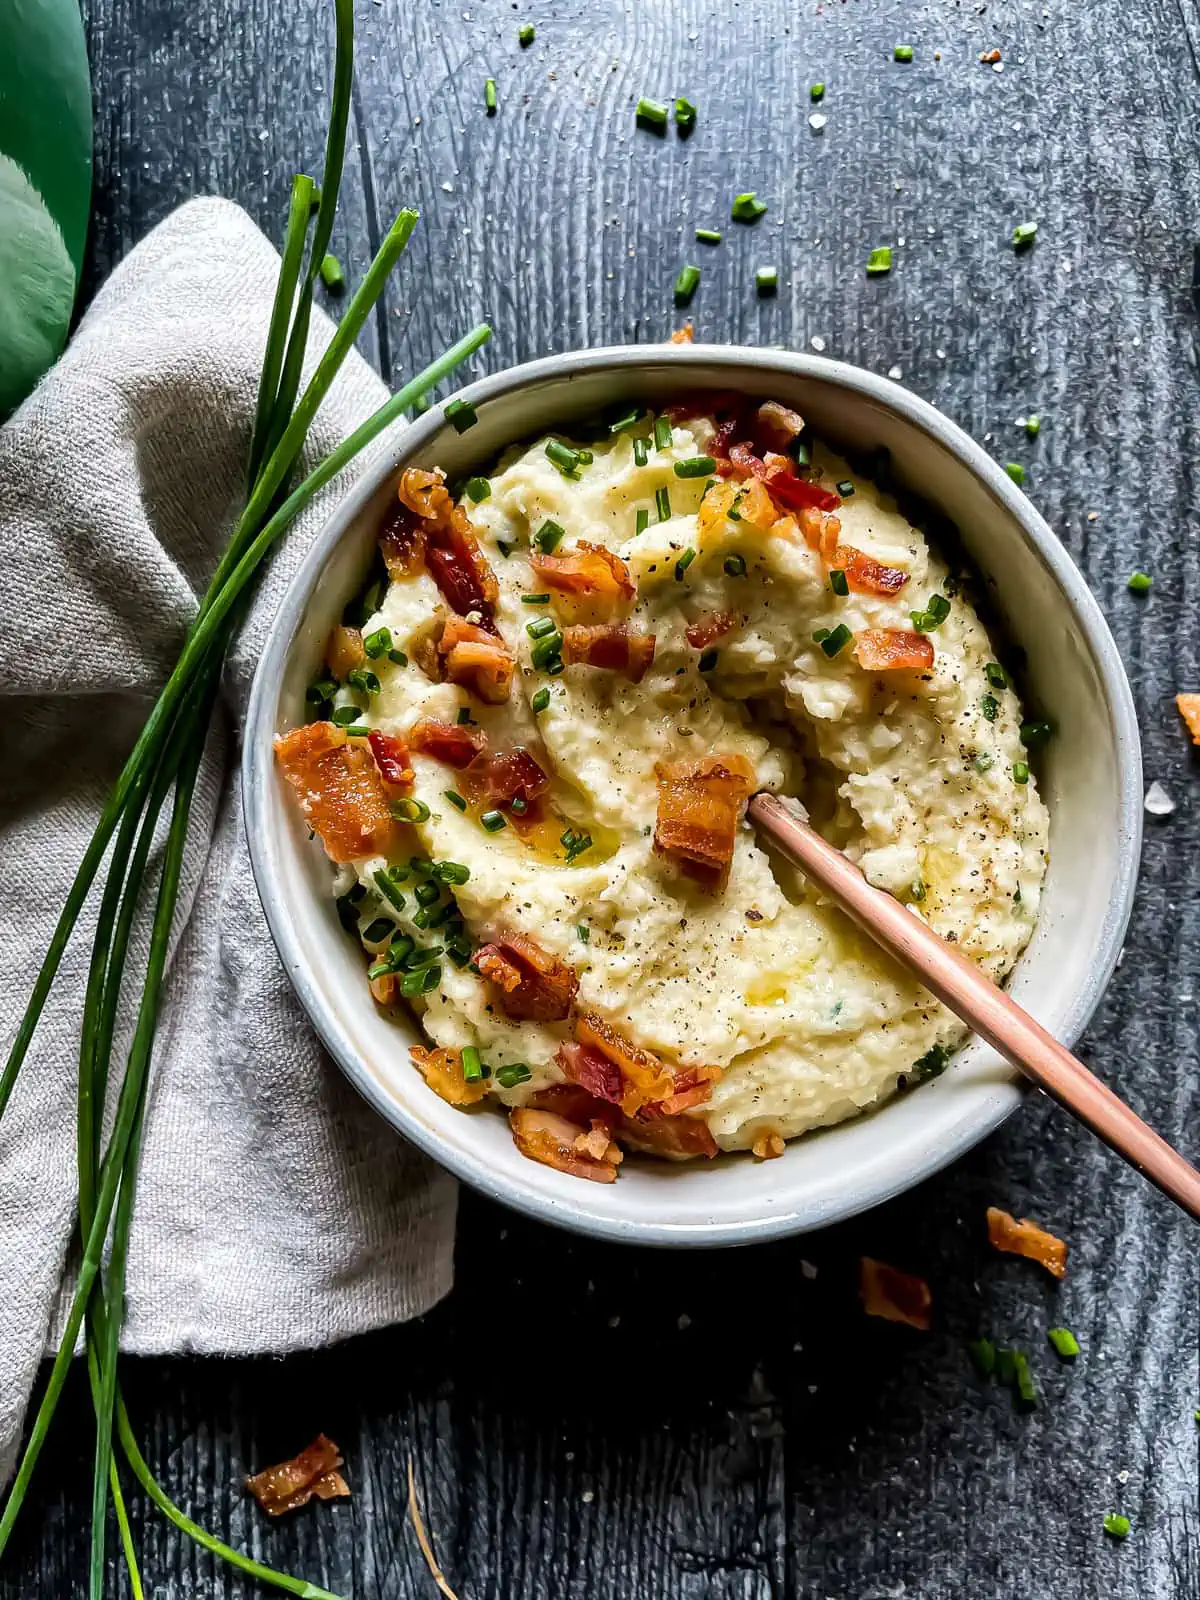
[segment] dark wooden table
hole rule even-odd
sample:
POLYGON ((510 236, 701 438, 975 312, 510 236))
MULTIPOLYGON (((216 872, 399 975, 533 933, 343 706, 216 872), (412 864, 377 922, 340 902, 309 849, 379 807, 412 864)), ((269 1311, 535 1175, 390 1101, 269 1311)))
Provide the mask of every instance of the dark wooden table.
MULTIPOLYGON (((1128 951, 1082 1052, 1171 1138, 1197 1153, 1200 774, 1170 701, 1177 688, 1200 688, 1200 564, 1193 243, 1200 235, 1197 0, 903 4, 896 0, 746 0, 726 7, 686 0, 361 0, 353 151, 337 248, 354 278, 396 208, 416 203, 424 219, 366 349, 391 380, 481 316, 493 322, 492 366, 574 346, 662 339, 676 322, 670 285, 684 260, 705 268, 692 313, 704 338, 824 350, 897 377, 1028 471, 1028 490, 1081 565, 1109 615, 1138 696, 1148 777, 1165 781, 1179 809, 1150 827, 1128 951), (693 97, 700 122, 690 142, 634 130, 640 94, 693 97), (727 225, 731 195, 755 188, 771 209, 755 230, 727 225), (865 278, 868 249, 887 242, 895 253, 890 278, 865 278), (756 299, 753 270, 778 265, 779 296, 756 299), (824 131, 810 128, 809 84, 826 83, 824 131), (1040 223, 1032 252, 1009 249, 1014 223, 1040 223), (1148 599, 1125 589, 1133 566, 1155 575, 1148 599), (726 228, 718 250, 693 243, 696 224, 726 228), (483 81, 496 77, 500 114, 484 117, 483 81), (1031 410, 1044 419, 1036 441, 1014 424, 1031 410), (532 49, 517 47, 524 20, 538 26, 532 49), (998 46, 1002 73, 977 59, 998 46)), ((434 1594, 404 1512, 404 1462, 412 1455, 441 1560, 460 1597, 781 1600, 1194 1600, 1200 1593, 1196 1235, 1171 1208, 1055 1110, 1036 1102, 955 1168, 891 1205, 821 1235, 736 1253, 654 1254, 576 1241, 463 1195, 456 1291, 424 1322, 290 1361, 127 1363, 125 1389, 149 1458, 170 1492, 218 1533, 357 1600, 434 1594), (344 1448, 354 1499, 267 1526, 238 1490, 241 1473, 297 1449, 320 1426, 344 1448), (864 1250, 926 1275, 937 1299, 936 1329, 925 1337, 860 1315, 854 1263, 864 1250), (1072 1242, 1065 1283, 987 1249, 982 1214, 990 1201, 1044 1220, 1072 1242), (972 1374, 965 1342, 981 1331, 1030 1351, 1044 1403, 1030 1416, 972 1374), (1061 1322, 1078 1333, 1084 1352, 1073 1368, 1056 1362, 1044 1330, 1061 1322), (1121 1509, 1134 1525, 1124 1545, 1101 1532, 1103 1514, 1121 1509)), ((97 177, 91 283, 185 196, 215 192, 237 198, 277 238, 292 166, 317 163, 332 45, 329 7, 311 0, 86 0, 96 92, 97 177)), ((2 1600, 82 1594, 90 1468, 89 1405, 76 1386, 0 1585, 2 1600)), ((154 1597, 250 1594, 135 1502, 136 1529, 154 1597)))

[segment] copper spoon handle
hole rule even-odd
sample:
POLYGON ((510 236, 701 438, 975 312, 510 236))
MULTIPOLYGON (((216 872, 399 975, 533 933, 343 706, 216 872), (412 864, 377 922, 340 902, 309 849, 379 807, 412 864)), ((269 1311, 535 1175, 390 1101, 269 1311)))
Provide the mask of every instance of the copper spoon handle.
POLYGON ((1030 1079, 1074 1115, 1195 1220, 1200 1221, 1200 1174, 1164 1139, 968 959, 889 894, 870 885, 857 866, 802 820, 777 796, 760 792, 750 802, 748 815, 773 843, 844 909, 866 933, 915 974, 932 993, 1030 1079))

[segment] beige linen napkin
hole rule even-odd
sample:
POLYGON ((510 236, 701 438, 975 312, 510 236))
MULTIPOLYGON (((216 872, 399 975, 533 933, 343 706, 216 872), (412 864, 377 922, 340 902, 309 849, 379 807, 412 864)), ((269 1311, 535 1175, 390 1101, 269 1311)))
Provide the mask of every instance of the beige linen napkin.
MULTIPOLYGON (((177 652, 200 591, 241 505, 248 440, 279 258, 241 209, 214 199, 183 206, 131 253, 96 297, 62 360, 0 434, 0 1041, 6 1053, 57 915, 105 794, 177 652)), ((233 653, 197 791, 174 950, 155 1057, 129 1266, 125 1350, 240 1354, 315 1346, 422 1313, 449 1290, 456 1191, 451 1180, 411 1150, 358 1099, 317 1044, 276 960, 251 879, 236 781, 239 725, 261 640, 287 581, 348 480, 340 478, 300 518, 273 559, 233 653)), ((74 1205, 75 1046, 92 922, 89 914, 77 930, 0 1132, 0 1484, 10 1474, 39 1360, 55 1344, 74 1205)), ((382 382, 353 354, 316 419, 309 458, 322 456, 386 397, 382 382)), ((326 343, 331 325, 317 316, 312 347, 326 343)))

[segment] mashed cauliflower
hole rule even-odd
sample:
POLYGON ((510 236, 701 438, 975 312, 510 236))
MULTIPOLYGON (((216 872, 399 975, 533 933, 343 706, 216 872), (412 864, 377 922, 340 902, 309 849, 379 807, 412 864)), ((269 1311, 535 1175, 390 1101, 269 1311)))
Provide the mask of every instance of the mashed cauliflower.
MULTIPOLYGON (((761 787, 802 798, 823 834, 998 980, 1009 971, 1033 930, 1047 858, 1047 818, 1020 739, 1021 708, 984 628, 939 556, 889 499, 818 446, 812 463, 824 485, 840 484, 841 542, 909 576, 899 593, 834 592, 826 563, 808 543, 727 515, 701 530, 697 514, 711 478, 678 476, 675 466, 707 453, 714 427, 706 418, 675 425, 666 448, 656 448, 652 420, 590 446, 592 460, 566 476, 539 440, 501 460, 485 499, 463 502, 500 589, 495 619, 517 662, 509 701, 491 706, 421 670, 421 642, 449 608, 426 570, 391 581, 363 633, 385 628, 407 662, 373 662, 380 681, 360 720, 401 740, 421 717, 455 723, 464 707, 497 747, 526 746, 551 770, 556 814, 593 842, 569 862, 552 840, 481 828, 477 813, 449 801, 456 774, 430 755, 413 754, 413 796, 430 814, 415 826, 428 857, 470 869, 454 893, 473 941, 516 927, 578 972, 578 1003, 672 1065, 701 1063, 721 1069, 701 1116, 721 1149, 738 1150, 849 1118, 937 1067, 966 1034, 959 1022, 742 823, 725 889, 711 893, 654 848, 658 763, 693 761, 713 752, 745 757, 761 787), (528 624, 556 607, 523 598, 543 591, 528 560, 547 522, 562 528, 561 554, 585 539, 621 555, 638 587, 629 623, 656 636, 653 664, 640 682, 583 664, 551 676, 533 665, 528 624), (821 630, 911 629, 934 595, 950 598, 945 620, 923 619, 936 653, 929 673, 865 671, 848 643, 828 654, 821 630), (687 626, 716 613, 737 614, 739 626, 705 653, 687 641, 687 626)), ((432 1042, 453 1049, 474 1046, 491 1069, 487 1092, 513 1107, 564 1077, 555 1059, 568 1025, 507 1019, 472 966, 444 963, 438 985, 412 1001, 432 1042)), ((360 928, 382 909, 420 944, 434 936, 413 923, 416 901, 395 913, 377 899, 378 856, 343 866, 337 892, 361 882, 360 928)))

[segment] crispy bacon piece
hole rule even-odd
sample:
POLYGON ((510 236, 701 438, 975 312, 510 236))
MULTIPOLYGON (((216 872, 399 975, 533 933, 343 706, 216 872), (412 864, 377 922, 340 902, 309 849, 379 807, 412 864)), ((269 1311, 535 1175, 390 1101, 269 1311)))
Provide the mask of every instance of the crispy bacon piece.
POLYGON ((501 934, 477 951, 474 960, 484 978, 496 986, 501 1009, 513 1020, 560 1021, 568 1016, 579 986, 579 979, 573 967, 545 951, 531 938, 518 932, 501 934))
POLYGON ((700 868, 714 887, 721 887, 733 855, 736 831, 744 806, 754 786, 755 774, 749 762, 740 755, 706 757, 699 762, 661 763, 656 766, 658 797, 654 848, 700 868))
POLYGON ((618 1118, 619 1113, 614 1105, 594 1096, 574 1081, 547 1086, 532 1093, 526 1103, 536 1109, 551 1111, 583 1127, 600 1120, 611 1130, 618 1118))
POLYGON ((460 614, 477 612, 489 627, 498 594, 497 581, 480 549, 462 509, 455 506, 450 526, 427 541, 425 556, 427 568, 451 609, 460 614))
POLYGON ((783 452, 803 431, 805 425, 804 420, 798 413, 776 401, 767 401, 758 407, 754 415, 752 427, 755 442, 765 451, 783 452))
POLYGON ((452 610, 462 616, 477 611, 490 631, 498 590, 497 581, 479 546, 464 509, 453 502, 440 469, 429 472, 411 467, 401 474, 397 496, 403 516, 390 512, 381 532, 381 548, 391 576, 410 575, 423 562, 452 610))
MULTIPOLYGON (((593 1142, 588 1131, 554 1112, 525 1107, 510 1112, 510 1126, 517 1148, 525 1156, 573 1176, 605 1183, 614 1182, 621 1151, 605 1133, 604 1153, 598 1158, 593 1152, 593 1142)), ((598 1131, 595 1124, 590 1133, 598 1131)))
POLYGON ((752 1144, 752 1154, 759 1160, 777 1159, 784 1154, 785 1142, 782 1136, 777 1132, 764 1132, 752 1144))
POLYGON ((765 459, 759 456, 747 442, 740 441, 729 448, 729 462, 744 474, 754 476, 764 483, 773 497, 790 510, 814 509, 832 511, 842 503, 835 493, 796 475, 788 458, 770 452, 765 459))
POLYGON ((268 1515, 278 1516, 304 1505, 315 1496, 321 1500, 348 1497, 351 1491, 339 1469, 344 1463, 337 1445, 321 1433, 313 1442, 292 1459, 273 1465, 245 1479, 245 1485, 268 1515))
POLYGON ((867 629, 855 634, 854 654, 860 665, 868 671, 909 670, 928 671, 933 667, 935 654, 932 642, 926 635, 907 630, 883 629, 867 629))
POLYGON ((395 579, 409 578, 420 571, 423 565, 427 530, 424 523, 404 504, 398 500, 387 511, 380 527, 379 545, 389 577, 395 579))
POLYGON ((449 516, 453 502, 445 483, 444 472, 409 467, 401 475, 397 488, 399 502, 423 521, 445 521, 449 516))
POLYGON ((827 563, 832 563, 838 544, 841 528, 840 519, 811 508, 800 511, 798 520, 802 534, 807 544, 818 552, 827 563))
POLYGON ((504 641, 496 634, 453 615, 446 623, 437 647, 448 680, 466 688, 486 704, 502 704, 509 698, 515 667, 515 663, 504 641))
POLYGON ((585 1091, 589 1096, 615 1106, 620 1106, 625 1092, 624 1080, 617 1063, 595 1047, 574 1041, 565 1041, 560 1048, 556 1059, 570 1083, 585 1091))
POLYGON ((839 545, 829 559, 829 566, 845 571, 848 585, 854 591, 893 596, 909 582, 909 574, 901 569, 884 565, 852 546, 839 545))
POLYGON ((582 1012, 576 1016, 574 1026, 576 1042, 598 1053, 617 1067, 625 1084, 620 1104, 626 1115, 631 1116, 647 1102, 666 1100, 674 1091, 674 1081, 668 1068, 658 1057, 636 1045, 610 1023, 594 1012, 582 1012))
POLYGON ((367 660, 361 630, 339 624, 332 629, 326 648, 325 662, 332 675, 340 682, 344 682, 350 671, 365 664, 367 660))
POLYGON ((694 325, 689 321, 671 333, 669 342, 673 344, 691 345, 694 341, 694 325))
POLYGON ((486 1081, 482 1079, 467 1081, 463 1074, 461 1051, 444 1048, 428 1048, 412 1045, 409 1054, 428 1085, 439 1097, 454 1106, 467 1106, 479 1102, 487 1092, 486 1081))
POLYGON ((720 1068, 713 1066, 694 1066, 675 1074, 672 1093, 664 1100, 649 1104, 638 1114, 644 1117, 660 1116, 673 1117, 707 1102, 711 1097, 712 1085, 721 1075, 720 1068))
POLYGON ((523 746, 515 746, 509 750, 483 757, 476 768, 471 768, 470 777, 480 785, 480 798, 485 798, 492 806, 504 809, 510 808, 514 800, 520 800, 528 809, 549 786, 550 778, 529 752, 523 746))
POLYGON ((717 612, 704 615, 686 628, 686 637, 689 645, 698 650, 704 650, 720 639, 725 637, 740 625, 741 619, 737 614, 717 612))
POLYGON ((580 664, 622 673, 633 682, 640 682, 653 661, 656 635, 630 631, 625 623, 609 623, 598 625, 570 625, 563 629, 562 659, 566 665, 580 664))
POLYGON ((469 725, 450 724, 437 719, 420 719, 409 731, 408 740, 411 751, 427 755, 457 770, 464 770, 487 748, 487 735, 482 729, 469 725))
POLYGON ((932 1297, 927 1283, 921 1278, 904 1273, 886 1264, 865 1256, 860 1259, 860 1293, 866 1314, 887 1320, 906 1324, 922 1331, 928 1331, 931 1325, 932 1297))
POLYGON ((405 788, 411 786, 414 775, 407 749, 401 740, 374 729, 368 733, 368 743, 383 782, 390 787, 405 788))
POLYGON ((391 815, 382 777, 367 741, 347 738, 345 730, 329 722, 314 722, 275 740, 275 752, 284 776, 296 792, 300 808, 310 827, 318 834, 329 857, 339 864, 370 855, 394 855, 402 841, 402 824, 391 815))
POLYGON ((987 1222, 989 1242, 999 1251, 1019 1255, 1038 1262, 1056 1278, 1062 1279, 1066 1272, 1068 1249, 1066 1242, 1051 1234, 1029 1219, 1018 1220, 999 1208, 987 1207, 987 1222))
POLYGON ((612 610, 636 596, 636 586, 624 561, 606 547, 586 541, 579 541, 571 551, 561 555, 531 554, 530 565, 538 583, 560 595, 583 598, 612 610))
POLYGON ((385 1006, 393 1004, 396 1000, 399 983, 398 974, 389 972, 380 974, 373 978, 368 977, 368 987, 372 997, 378 1004, 385 1006))
POLYGON ((1191 735, 1194 744, 1200 745, 1200 693, 1181 693, 1176 695, 1176 705, 1191 735))
POLYGON ((711 1159, 719 1153, 719 1147, 706 1123, 700 1119, 686 1115, 670 1116, 652 1116, 641 1114, 625 1118, 618 1124, 617 1134, 633 1147, 659 1155, 679 1157, 703 1156, 711 1159))

